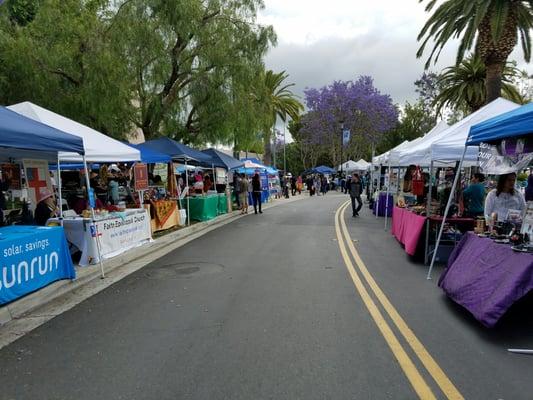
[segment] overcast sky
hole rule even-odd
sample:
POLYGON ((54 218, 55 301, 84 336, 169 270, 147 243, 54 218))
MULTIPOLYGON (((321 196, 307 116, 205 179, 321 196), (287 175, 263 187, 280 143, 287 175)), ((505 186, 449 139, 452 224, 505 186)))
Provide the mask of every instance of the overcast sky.
MULTIPOLYGON (((295 91, 300 96, 306 87, 319 87, 337 80, 351 80, 360 75, 371 75, 375 80, 375 84, 382 92, 390 94, 395 102, 400 103, 416 98, 413 82, 422 74, 425 61, 416 59, 417 44, 416 37, 428 15, 424 10, 424 5, 415 0, 265 0, 266 8, 261 12, 259 22, 273 25, 278 36, 278 45, 270 51, 266 59, 267 67, 277 71, 286 70, 290 75, 290 80, 296 84, 295 91)), ((445 49, 435 70, 454 63, 456 46, 452 44, 445 49)))

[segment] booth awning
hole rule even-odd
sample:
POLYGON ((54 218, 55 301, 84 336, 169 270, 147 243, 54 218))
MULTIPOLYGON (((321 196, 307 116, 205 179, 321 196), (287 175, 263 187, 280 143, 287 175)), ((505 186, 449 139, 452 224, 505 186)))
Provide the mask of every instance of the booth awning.
POLYGON ((482 142, 490 143, 511 137, 519 137, 533 134, 533 103, 529 103, 513 110, 497 116, 475 125, 471 127, 468 138, 466 142, 467 145, 477 145, 482 142))
POLYGON ((244 162, 236 159, 222 152, 212 148, 201 151, 206 154, 213 159, 213 164, 215 167, 224 168, 229 170, 239 168, 244 166, 244 162))
POLYGON ((57 158, 57 153, 61 151, 72 152, 78 154, 84 154, 84 145, 82 139, 21 115, 4 107, 0 107, 0 155, 3 158, 15 158, 30 157, 38 151, 40 154, 39 158, 44 158, 52 160, 57 158))
MULTIPOLYGON (((29 102, 24 102, 7 107, 11 110, 19 114, 80 138, 83 140, 87 162, 114 162, 137 161, 141 160, 139 151, 91 128, 41 107, 29 102)), ((81 162, 82 158, 76 152, 62 151, 59 156, 61 161, 76 162, 81 162)))
POLYGON ((181 161, 194 161, 209 166, 211 165, 212 159, 210 156, 181 143, 165 137, 152 140, 143 143, 144 146, 169 156, 174 160, 181 161))
POLYGON ((173 159, 168 155, 154 150, 149 147, 144 145, 144 143, 138 144, 132 144, 128 143, 128 145, 140 151, 141 161, 148 164, 157 163, 168 163, 173 159))

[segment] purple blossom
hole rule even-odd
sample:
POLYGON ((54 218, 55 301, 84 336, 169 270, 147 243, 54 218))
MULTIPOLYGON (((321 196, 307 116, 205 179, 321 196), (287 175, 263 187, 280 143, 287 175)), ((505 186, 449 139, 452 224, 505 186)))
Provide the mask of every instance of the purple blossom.
POLYGON ((358 135, 367 140, 376 142, 381 134, 395 127, 398 121, 398 110, 394 105, 390 96, 382 94, 373 85, 373 79, 368 76, 361 76, 355 81, 335 81, 330 85, 317 89, 305 89, 305 98, 308 111, 302 118, 302 135, 305 143, 326 145, 340 141, 341 121, 346 129, 350 129, 353 138, 358 135))

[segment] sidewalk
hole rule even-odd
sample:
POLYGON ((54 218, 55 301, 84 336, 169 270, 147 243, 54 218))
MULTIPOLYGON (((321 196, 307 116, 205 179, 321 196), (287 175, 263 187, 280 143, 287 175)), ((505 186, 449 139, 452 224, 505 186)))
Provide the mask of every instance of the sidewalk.
MULTIPOLYGON (((92 265, 88 267, 76 267, 77 278, 73 281, 65 280, 52 283, 48 286, 0 308, 0 349, 56 316, 68 310, 83 301, 168 253, 209 232, 243 217, 239 211, 234 211, 206 222, 197 223, 159 237, 152 242, 136 248, 104 262, 105 278, 101 279, 100 265, 92 265)), ((296 201, 307 197, 303 194, 289 199, 276 199, 269 203, 262 205, 264 210, 296 201)))

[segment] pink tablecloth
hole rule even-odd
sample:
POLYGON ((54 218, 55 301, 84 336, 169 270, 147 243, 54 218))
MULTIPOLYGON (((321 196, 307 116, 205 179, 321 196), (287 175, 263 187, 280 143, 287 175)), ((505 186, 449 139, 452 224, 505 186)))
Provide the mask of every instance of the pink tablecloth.
POLYGON ((418 215, 405 209, 397 207, 393 207, 392 224, 392 234, 396 237, 398 241, 404 245, 406 253, 410 255, 414 255, 416 251, 417 245, 425 223, 426 217, 418 215))

